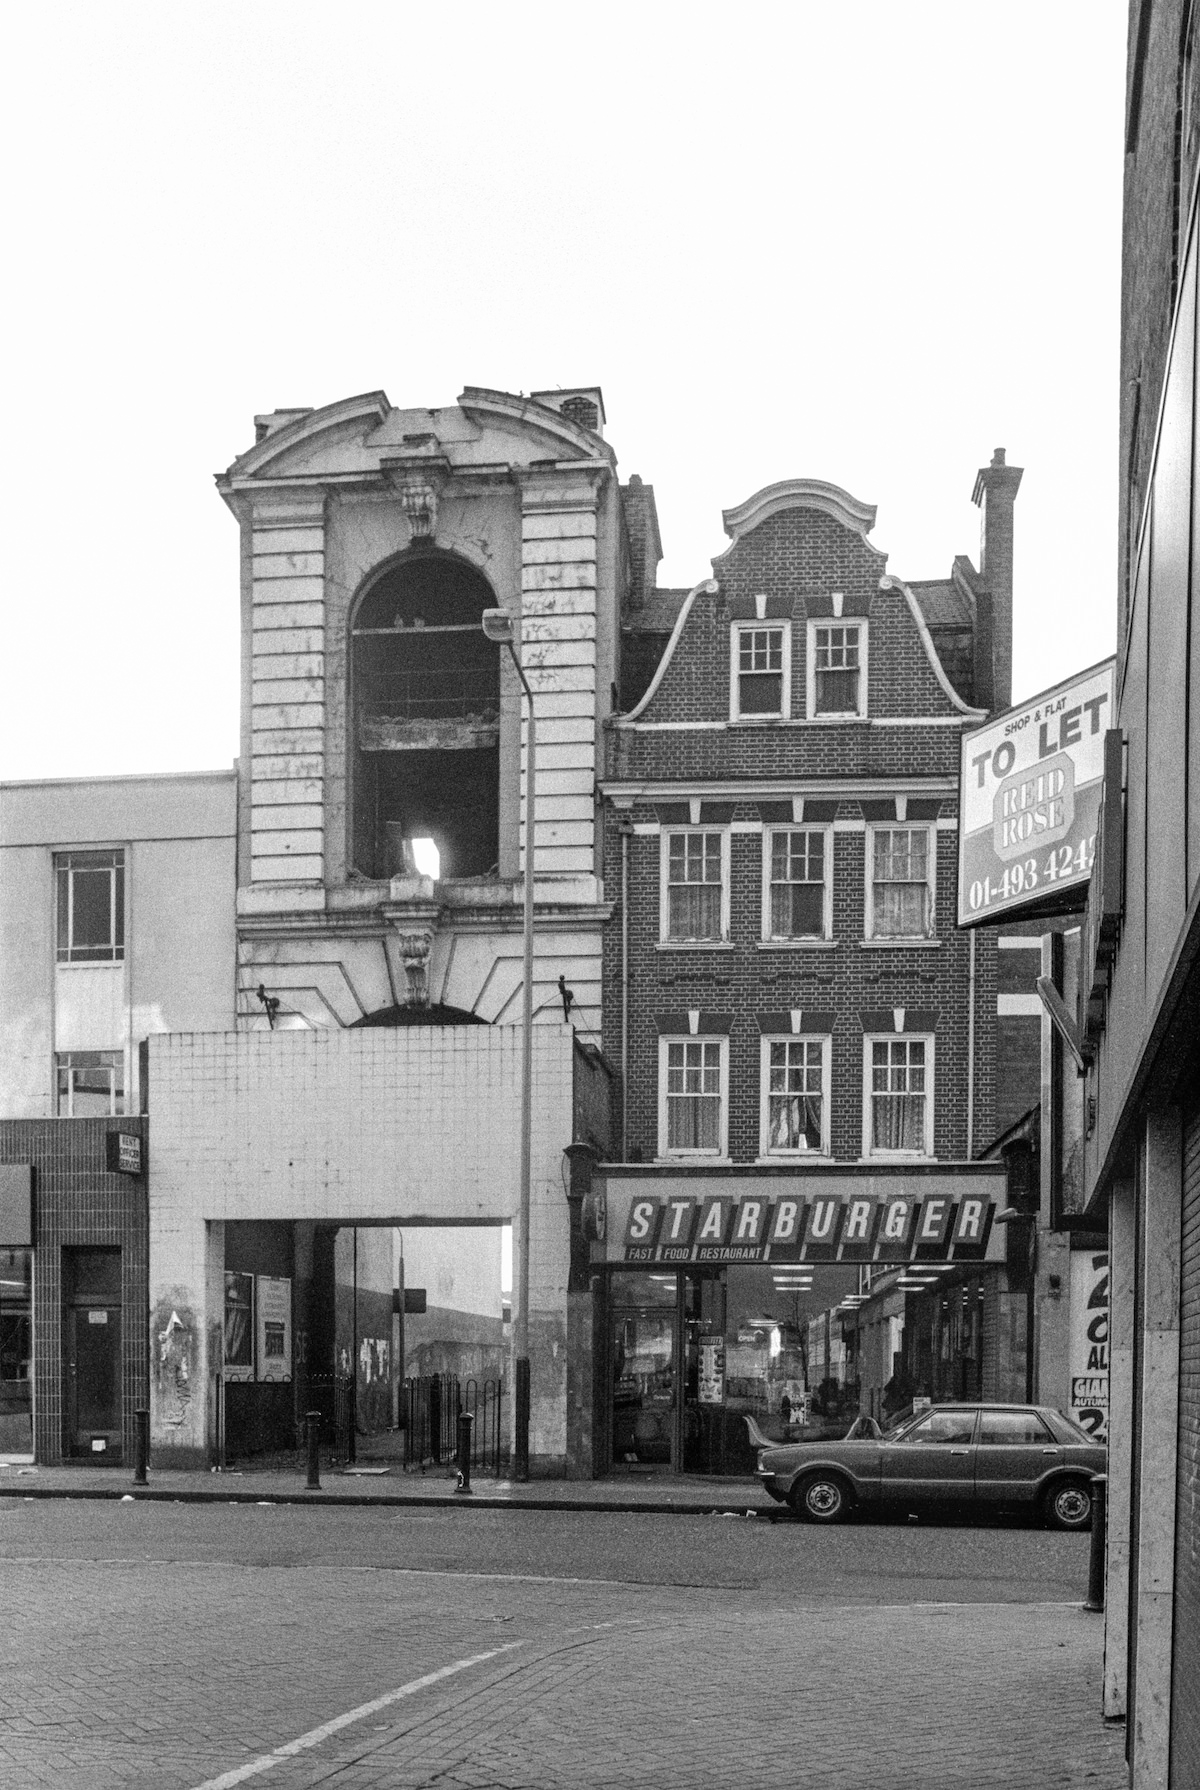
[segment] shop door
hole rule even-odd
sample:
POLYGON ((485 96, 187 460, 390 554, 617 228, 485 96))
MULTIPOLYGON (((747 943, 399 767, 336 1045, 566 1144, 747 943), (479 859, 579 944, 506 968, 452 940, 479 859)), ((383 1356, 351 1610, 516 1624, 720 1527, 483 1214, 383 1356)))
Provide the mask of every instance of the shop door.
POLYGON ((120 1250, 81 1249, 64 1251, 65 1326, 64 1343, 66 1450, 71 1457, 87 1456, 100 1464, 121 1464, 122 1410, 120 1264, 120 1250))
POLYGON ((73 1307, 70 1314, 71 1345, 70 1370, 69 1448, 71 1453, 98 1455, 109 1461, 120 1460, 120 1307, 73 1307))
POLYGON ((609 1295, 612 1381, 612 1466, 619 1471, 670 1470, 677 1462, 679 1360, 676 1274, 617 1272, 611 1278, 609 1295))

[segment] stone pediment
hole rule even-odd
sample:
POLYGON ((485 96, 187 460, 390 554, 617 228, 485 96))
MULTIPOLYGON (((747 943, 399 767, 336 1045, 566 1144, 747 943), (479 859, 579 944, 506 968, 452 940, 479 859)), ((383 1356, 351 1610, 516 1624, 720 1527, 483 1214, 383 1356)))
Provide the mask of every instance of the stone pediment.
POLYGON ((393 409, 382 391, 359 395, 317 409, 282 411, 255 420, 262 438, 217 478, 218 487, 228 497, 238 491, 270 484, 394 482, 396 473, 410 458, 416 467, 438 461, 449 476, 520 471, 536 466, 581 460, 612 462, 612 452, 596 434, 544 402, 518 395, 467 386, 456 404, 430 409, 393 409))

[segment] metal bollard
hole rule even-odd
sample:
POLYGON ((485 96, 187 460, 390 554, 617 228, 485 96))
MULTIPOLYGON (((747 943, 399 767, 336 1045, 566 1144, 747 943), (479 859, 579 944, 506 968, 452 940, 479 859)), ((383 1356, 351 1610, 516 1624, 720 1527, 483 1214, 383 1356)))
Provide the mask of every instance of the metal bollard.
POLYGON ((319 1440, 321 1421, 321 1411, 311 1410, 306 1413, 307 1474, 306 1489, 313 1490, 321 1489, 319 1458, 319 1440))
POLYGON ((150 1415, 148 1409, 138 1409, 134 1411, 135 1427, 135 1458, 133 1484, 144 1487, 147 1483, 149 1447, 149 1429, 150 1415))
POLYGON ((520 1357, 516 1362, 514 1458, 514 1478, 519 1482, 527 1482, 529 1477, 530 1381, 530 1363, 528 1357, 520 1357))
POLYGON ((471 1454, 473 1415, 467 1412, 459 1413, 457 1428, 457 1465, 458 1475, 455 1495, 471 1495, 470 1475, 471 1471, 471 1454))
POLYGON ((1107 1509, 1107 1475, 1096 1475, 1091 1478, 1093 1505, 1090 1544, 1088 1595, 1083 1607, 1086 1611, 1099 1612, 1105 1608, 1105 1580, 1107 1509))

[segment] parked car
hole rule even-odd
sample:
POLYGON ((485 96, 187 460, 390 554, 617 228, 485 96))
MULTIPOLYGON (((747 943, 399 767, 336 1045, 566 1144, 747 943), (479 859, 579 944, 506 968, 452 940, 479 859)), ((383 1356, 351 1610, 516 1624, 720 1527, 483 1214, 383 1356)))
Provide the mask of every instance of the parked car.
POLYGON ((987 1512, 1007 1508, 1038 1511, 1049 1525, 1066 1530, 1089 1529, 1092 1515, 1091 1477, 1105 1470, 1106 1450, 1059 1410, 1039 1406, 955 1403, 926 1407, 880 1437, 773 1444, 759 1434, 756 1476, 769 1495, 812 1523, 845 1521, 856 1508, 966 1506, 987 1512))

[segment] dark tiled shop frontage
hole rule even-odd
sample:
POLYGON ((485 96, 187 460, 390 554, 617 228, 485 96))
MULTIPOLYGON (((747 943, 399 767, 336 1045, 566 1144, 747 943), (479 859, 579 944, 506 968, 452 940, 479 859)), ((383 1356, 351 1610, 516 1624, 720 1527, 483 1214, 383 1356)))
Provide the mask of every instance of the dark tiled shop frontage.
POLYGON ((146 1404, 148 1391, 146 1119, 132 1117, 115 1119, 0 1120, 0 1459, 120 1465, 133 1460, 135 1411, 146 1404))

